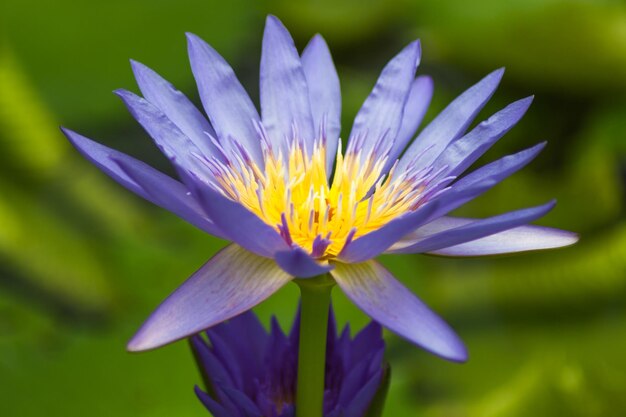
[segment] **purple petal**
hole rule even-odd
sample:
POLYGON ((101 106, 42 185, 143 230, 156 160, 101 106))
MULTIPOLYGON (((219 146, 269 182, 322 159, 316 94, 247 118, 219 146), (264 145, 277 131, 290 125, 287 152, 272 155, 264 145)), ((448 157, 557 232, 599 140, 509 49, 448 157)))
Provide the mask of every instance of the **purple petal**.
POLYGON ((328 272, 333 269, 332 265, 319 263, 306 252, 299 247, 295 246, 290 250, 277 252, 274 256, 274 258, 278 265, 285 271, 291 275, 298 278, 308 278, 320 275, 328 272))
POLYGON ((368 261, 360 264, 348 264, 338 263, 331 273, 341 288, 354 303, 373 319, 377 321, 385 327, 430 352, 449 360, 456 361, 465 361, 467 357, 467 352, 462 342, 450 327, 421 301, 392 276, 388 271, 375 261, 368 261))
POLYGON ((216 138, 216 133, 205 117, 187 97, 155 72, 141 63, 131 60, 131 65, 140 90, 145 99, 164 113, 167 118, 179 128, 182 133, 186 136, 201 150, 203 155, 221 158, 221 153, 210 140, 209 135, 216 138))
POLYGON ((249 417, 258 417, 262 416, 262 414, 258 407, 247 395, 242 392, 238 390, 226 387, 220 387, 224 392, 233 403, 236 404, 239 409, 243 411, 243 415, 249 417))
POLYGON ((447 147, 432 165, 435 171, 445 166, 449 168, 441 175, 448 176, 458 176, 477 160, 481 156, 497 141, 509 131, 524 115, 532 102, 533 96, 512 103, 506 107, 478 125, 470 132, 447 147))
POLYGON ((216 401, 212 399, 209 395, 202 391, 199 387, 195 386, 194 389, 196 394, 198 398, 208 410, 214 417, 233 417, 231 413, 226 411, 226 409, 216 401))
POLYGON ((427 76, 419 76, 413 82, 403 112, 401 125, 392 147, 387 164, 383 172, 387 172, 405 148, 408 142, 412 139, 421 123, 431 101, 433 93, 433 82, 431 78, 427 76))
POLYGON ((263 40, 260 74, 260 95, 263 124, 268 133, 270 141, 285 152, 293 135, 295 125, 299 139, 305 143, 310 153, 315 136, 307 83, 302 67, 299 54, 288 31, 275 16, 267 16, 263 40))
POLYGON ((420 60, 421 50, 419 41, 414 41, 406 47, 386 65, 381 73, 375 86, 356 116, 348 144, 348 149, 354 149, 362 147, 364 157, 368 157, 373 150, 377 149, 381 155, 385 155, 390 149, 401 125, 405 104, 413 83, 415 72, 420 60))
MULTIPOLYGON (((434 251, 479 239, 517 227, 531 222, 545 215, 555 206, 556 202, 552 201, 544 205, 515 211, 485 219, 476 220, 458 227, 450 227, 445 220, 441 222, 436 222, 435 226, 430 227, 430 233, 420 236, 408 246, 401 247, 397 247, 391 251, 397 253, 421 253, 434 251)), ((415 233, 420 233, 418 228, 415 233)))
POLYGON ((223 238, 225 236, 211 220, 205 215, 203 210, 184 185, 164 175, 154 175, 153 169, 147 166, 129 158, 120 158, 117 156, 111 156, 111 158, 127 176, 143 189, 154 203, 174 213, 211 234, 223 238), (169 180, 163 180, 164 176, 169 180))
POLYGON ((358 332, 351 344, 352 350, 352 359, 354 363, 365 360, 366 356, 372 352, 372 350, 384 350, 385 343, 383 339, 382 330, 380 323, 373 321, 358 332))
POLYGON ((413 230, 425 222, 437 208, 437 204, 426 204, 415 211, 393 220, 382 227, 359 238, 351 242, 346 244, 338 256, 339 261, 351 263, 361 262, 375 257, 383 252, 411 230, 413 230))
MULTIPOLYGON (((572 245, 578 241, 577 234, 567 231, 545 227, 528 225, 514 228, 472 241, 429 252, 433 254, 445 256, 481 256, 550 249, 572 245)), ((418 229, 392 247, 389 253, 397 253, 396 249, 407 247, 419 240, 425 234, 431 235, 437 232, 452 229, 473 223, 477 219, 471 219, 447 217, 443 217, 418 229)))
POLYGON ((459 180, 433 200, 429 201, 417 210, 391 221, 379 229, 356 240, 347 245, 340 254, 340 258, 347 256, 353 257, 355 262, 371 259, 390 247, 408 233, 423 225, 443 216, 482 194, 532 161, 545 146, 545 142, 512 155, 507 156, 480 168, 467 175, 459 180), (422 216, 421 209, 430 211, 427 216, 422 216), (418 217, 420 221, 412 221, 413 216, 418 217), (385 249, 379 250, 386 245, 385 249))
POLYGON ((276 252, 289 250, 289 247, 277 231, 239 203, 228 198, 208 185, 194 178, 184 178, 185 181, 208 216, 223 233, 229 239, 246 249, 258 255, 265 257, 273 257, 276 252))
POLYGON ((461 189, 473 186, 478 183, 485 182, 499 183, 503 180, 528 164, 542 151, 547 142, 543 142, 512 155, 506 156, 493 162, 479 168, 458 180, 452 185, 453 189, 461 189))
POLYGON ((438 197, 433 201, 439 203, 437 208, 433 212, 422 224, 428 223, 442 216, 463 205, 487 191, 509 176, 518 171, 534 159, 545 146, 545 142, 539 144, 515 154, 506 156, 498 160, 477 169, 454 183, 449 190, 438 197))
POLYGON ((204 265, 167 298, 153 313, 127 345, 128 351, 141 351, 156 348, 199 332, 248 310, 263 301, 293 278, 278 267, 273 260, 260 257, 251 253, 236 245, 229 245, 204 265))
POLYGON ((349 370, 342 381, 337 402, 340 404, 348 404, 353 399, 358 391, 363 385, 363 381, 367 379, 367 372, 370 364, 364 361, 359 363, 358 363, 349 370))
POLYGON ((196 335, 190 338, 192 348, 200 365, 200 370, 204 373, 207 383, 218 383, 219 385, 230 386, 234 386, 233 380, 221 361, 217 359, 202 337, 200 335, 196 335))
POLYGON ((257 110, 231 68, 225 60, 210 46, 194 34, 187 33, 188 51, 192 69, 198 88, 201 100, 207 114, 219 138, 223 142, 235 140, 240 143, 259 165, 263 165, 263 157, 257 131, 255 125, 260 120, 257 110))
POLYGON ((472 184, 462 188, 449 190, 438 198, 427 203, 415 210, 393 220, 376 230, 356 239, 345 246, 337 257, 342 261, 351 263, 364 261, 375 257, 382 253, 407 234, 424 224, 446 214, 492 187, 496 182, 485 181, 472 184))
MULTIPOLYGON (((219 333, 210 331, 212 329, 207 329, 206 333, 212 346, 212 350, 216 357, 224 366, 229 376, 233 382, 232 387, 242 389, 244 385, 243 370, 243 363, 239 362, 231 347, 230 340, 227 341, 222 338, 219 333)), ((223 389, 225 387, 219 387, 223 389)))
POLYGON ((489 74, 479 82, 467 90, 446 107, 418 136, 402 157, 396 169, 396 175, 406 170, 408 166, 416 164, 423 166, 429 166, 450 143, 458 138, 467 128, 495 91, 502 77, 504 69, 499 69, 489 74))
POLYGON ((156 170, 144 163, 127 155, 97 143, 68 129, 62 128, 62 131, 70 141, 83 156, 120 184, 145 199, 173 213, 204 231, 219 237, 223 237, 222 233, 218 231, 212 222, 207 218, 202 209, 192 197, 187 194, 188 190, 183 184, 156 170), (120 167, 120 163, 137 173, 135 177, 142 177, 142 184, 139 183, 120 167), (147 184, 149 189, 144 188, 147 184))
MULTIPOLYGON (((123 101, 132 115, 142 126, 154 140, 159 149, 177 166, 187 169, 193 169, 198 166, 196 155, 201 155, 200 149, 175 125, 171 122, 163 112, 146 100, 128 91, 121 89, 114 91, 123 101)), ((195 169, 198 175, 202 174, 203 179, 213 177, 208 173, 202 173, 195 169)))
POLYGON ((342 417, 361 417, 365 416, 368 409, 381 384, 383 372, 381 369, 353 396, 342 417))
POLYGON ((302 53, 301 60, 308 87, 314 129, 318 129, 325 122, 327 167, 327 173, 330 175, 335 160, 341 125, 341 95, 339 79, 328 46, 320 34, 313 37, 302 53))
MULTIPOLYGON (((255 384, 254 377, 259 374, 262 367, 263 358, 266 347, 269 342, 269 337, 264 328, 251 309, 231 319, 226 323, 213 327, 207 330, 207 334, 212 343, 215 340, 216 336, 224 341, 227 348, 235 357, 235 361, 240 364, 241 384, 245 392, 251 392, 255 384), (253 344, 256 347, 254 351, 250 353, 250 348, 253 344)), ((217 350, 217 345, 213 343, 213 348, 217 350)))

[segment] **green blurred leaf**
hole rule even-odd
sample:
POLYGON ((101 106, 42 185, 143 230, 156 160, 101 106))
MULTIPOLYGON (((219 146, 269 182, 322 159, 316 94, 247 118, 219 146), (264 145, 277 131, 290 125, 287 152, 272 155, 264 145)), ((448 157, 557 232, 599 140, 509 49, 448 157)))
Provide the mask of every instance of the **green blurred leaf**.
POLYGON ((626 68, 626 9, 623 3, 612 1, 573 1, 565 0, 533 1, 519 0, 504 2, 493 0, 478 2, 467 2, 459 0, 446 0, 437 2, 413 2, 412 12, 415 20, 415 32, 422 38, 426 56, 441 62, 453 63, 482 72, 505 65, 508 69, 508 74, 521 83, 532 86, 535 92, 540 85, 545 90, 584 96, 611 95, 618 91, 622 93, 626 92, 626 79, 622 76, 626 68))

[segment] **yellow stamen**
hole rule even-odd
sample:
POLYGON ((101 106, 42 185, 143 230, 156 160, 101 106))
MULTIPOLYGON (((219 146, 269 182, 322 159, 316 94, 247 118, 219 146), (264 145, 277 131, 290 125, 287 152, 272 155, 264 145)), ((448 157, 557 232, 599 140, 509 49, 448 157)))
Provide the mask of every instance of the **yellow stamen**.
POLYGON ((340 146, 337 153, 334 176, 330 185, 327 179, 325 145, 317 142, 310 157, 300 146, 293 145, 286 159, 281 154, 275 155, 270 151, 265 151, 265 166, 263 170, 251 161, 247 167, 241 160, 228 166, 227 175, 219 176, 217 180, 226 196, 240 203, 278 231, 285 225, 293 242, 309 252, 313 251, 313 241, 319 236, 330 241, 325 251, 317 256, 323 259, 334 259, 340 252, 350 234, 354 233, 354 239, 378 229, 393 219, 416 208, 419 204, 424 185, 403 179, 393 180, 391 174, 381 180, 381 174, 387 159, 362 158, 360 152, 343 155, 340 146))

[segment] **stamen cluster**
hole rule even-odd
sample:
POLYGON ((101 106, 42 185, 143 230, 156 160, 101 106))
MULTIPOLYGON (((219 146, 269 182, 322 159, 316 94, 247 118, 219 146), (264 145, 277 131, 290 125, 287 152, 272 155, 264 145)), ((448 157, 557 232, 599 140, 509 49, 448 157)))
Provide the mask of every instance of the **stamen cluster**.
POLYGON ((285 152, 264 145, 264 166, 260 166, 243 153, 236 154, 225 162, 217 160, 205 161, 213 173, 217 187, 224 195, 241 204, 261 218, 266 223, 276 228, 287 243, 298 245, 319 259, 331 259, 336 257, 347 243, 379 228, 398 216, 417 209, 426 199, 425 189, 436 175, 430 168, 394 176, 394 166, 387 175, 383 175, 387 159, 374 154, 364 155, 361 147, 350 147, 344 155, 339 144, 335 160, 335 169, 331 180, 327 168, 327 152, 324 140, 316 140, 310 155, 301 141, 293 140, 285 152))

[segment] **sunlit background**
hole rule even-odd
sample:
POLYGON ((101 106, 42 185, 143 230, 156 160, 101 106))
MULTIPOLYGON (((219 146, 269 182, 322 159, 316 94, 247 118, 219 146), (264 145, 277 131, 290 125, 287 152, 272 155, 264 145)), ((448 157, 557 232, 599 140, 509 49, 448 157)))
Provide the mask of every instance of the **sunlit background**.
MULTIPOLYGON (((386 336, 393 377, 385 417, 617 416, 626 410, 626 259, 626 4, 616 1, 515 0, 511 1, 312 0, 304 1, 115 0, 99 2, 3 0, 0 9, 0 293, 0 416, 110 417, 209 416, 192 393, 199 377, 185 341, 146 354, 126 354, 123 345, 158 303, 224 244, 126 191, 81 158, 57 129, 62 124, 170 172, 170 167, 111 90, 122 87, 137 91, 127 59, 132 58, 151 66, 199 103, 186 54, 185 30, 201 35, 227 58, 257 103, 261 36, 266 13, 281 17, 301 48, 316 31, 324 35, 331 47, 343 86, 343 136, 385 62, 413 38, 422 38, 423 58, 419 73, 433 75, 436 88, 429 120, 454 97, 496 67, 508 67, 502 85, 478 121, 518 98, 535 94, 535 101, 526 117, 481 162, 548 140, 550 144, 534 163, 458 213, 477 218, 558 199, 558 207, 539 223, 577 231, 583 238, 575 247, 543 253, 497 258, 460 260, 418 256, 386 256, 381 261, 456 328, 468 345, 471 358, 466 365, 451 364, 419 350, 391 334, 386 336)), ((297 303, 297 288, 292 284, 256 309, 265 322, 273 312, 287 326, 297 303)), ((336 290, 335 305, 340 323, 349 321, 355 330, 367 319, 336 290)))

